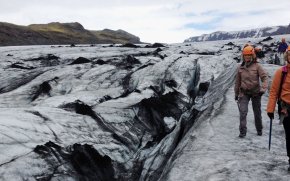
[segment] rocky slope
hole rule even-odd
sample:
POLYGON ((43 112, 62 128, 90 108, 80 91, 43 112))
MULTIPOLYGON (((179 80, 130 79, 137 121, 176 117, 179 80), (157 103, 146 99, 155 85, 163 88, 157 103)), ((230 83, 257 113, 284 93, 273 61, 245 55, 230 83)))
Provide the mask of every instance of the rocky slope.
POLYGON ((141 43, 139 38, 122 30, 115 31, 106 29, 99 31, 94 31, 86 30, 81 24, 77 23, 60 23, 38 24, 34 24, 27 26, 20 26, 12 24, 2 22, 0 25, 0 46, 30 45, 40 45, 63 44, 87 44, 110 43, 119 43, 123 44, 128 43, 141 43))

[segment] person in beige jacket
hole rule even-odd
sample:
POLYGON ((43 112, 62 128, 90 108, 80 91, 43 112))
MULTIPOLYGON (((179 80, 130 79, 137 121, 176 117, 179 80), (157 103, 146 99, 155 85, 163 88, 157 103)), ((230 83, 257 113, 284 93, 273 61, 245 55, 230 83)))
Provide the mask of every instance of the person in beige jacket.
POLYGON ((252 105, 254 114, 255 124, 257 135, 262 136, 262 128, 263 130, 261 111, 261 97, 267 89, 268 85, 268 77, 267 73, 263 68, 257 61, 254 48, 251 45, 245 46, 242 52, 243 63, 238 67, 235 85, 235 99, 238 105, 240 114, 240 123, 239 130, 240 132, 239 137, 244 138, 247 132, 247 119, 246 119, 248 111, 248 105, 250 100, 252 101, 252 105), (261 79, 262 85, 259 84, 261 79))

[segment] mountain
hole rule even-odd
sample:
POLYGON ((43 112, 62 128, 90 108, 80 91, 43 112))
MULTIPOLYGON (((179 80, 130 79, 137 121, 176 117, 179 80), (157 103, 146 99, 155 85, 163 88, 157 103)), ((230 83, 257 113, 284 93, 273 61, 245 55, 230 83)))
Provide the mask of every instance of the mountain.
POLYGON ((103 29, 105 30, 97 31, 90 31, 97 37, 98 37, 100 41, 102 41, 110 43, 125 43, 124 40, 126 40, 127 42, 136 43, 141 43, 139 37, 133 35, 123 30, 119 30, 115 31, 108 29, 103 29))
POLYGON ((211 41, 224 40, 235 39, 252 38, 256 38, 270 36, 277 35, 290 34, 290 24, 287 26, 278 26, 268 27, 256 29, 247 30, 239 31, 235 31, 229 32, 219 31, 209 34, 204 34, 200 36, 191 37, 185 40, 184 42, 194 42, 211 41))
POLYGON ((120 44, 129 43, 141 43, 140 38, 125 31, 121 30, 114 31, 106 29, 98 31, 93 31, 87 30, 79 23, 62 23, 56 22, 45 24, 34 24, 27 26, 21 26, 13 24, 8 23, 0 22, 0 46, 30 45, 39 45, 62 44, 87 44, 110 43, 122 43, 120 44))

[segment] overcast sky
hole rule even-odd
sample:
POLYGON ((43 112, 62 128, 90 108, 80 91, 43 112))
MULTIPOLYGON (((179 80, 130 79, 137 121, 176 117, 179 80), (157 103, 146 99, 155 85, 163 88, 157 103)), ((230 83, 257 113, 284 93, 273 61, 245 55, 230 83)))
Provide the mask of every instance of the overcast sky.
POLYGON ((121 29, 140 37, 141 41, 152 43, 156 42, 169 43, 179 43, 192 36, 195 36, 216 31, 229 31, 249 29, 267 26, 286 25, 290 24, 290 0, 188 0, 0 0, 0 21, 23 25, 36 24, 40 24, 52 22, 80 22, 86 29, 93 30, 101 30, 106 28, 114 30, 121 29))

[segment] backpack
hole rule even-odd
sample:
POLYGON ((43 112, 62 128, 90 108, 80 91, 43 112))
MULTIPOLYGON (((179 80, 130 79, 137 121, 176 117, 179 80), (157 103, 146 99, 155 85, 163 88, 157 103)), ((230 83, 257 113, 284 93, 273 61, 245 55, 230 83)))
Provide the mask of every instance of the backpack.
POLYGON ((278 95, 278 102, 277 100, 278 108, 278 112, 279 116, 281 115, 281 111, 282 109, 280 97, 282 88, 282 86, 286 78, 287 72, 287 66, 283 66, 282 69, 282 73, 280 85, 278 95))

